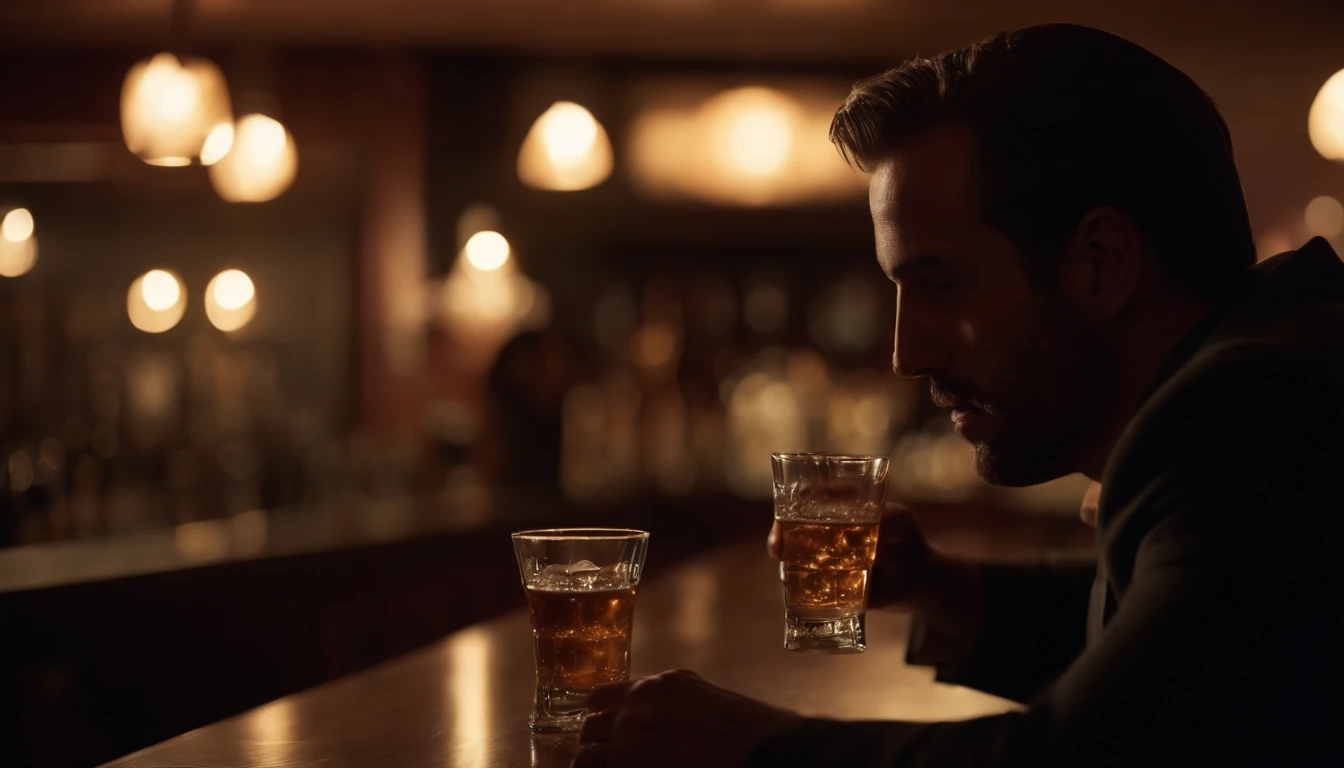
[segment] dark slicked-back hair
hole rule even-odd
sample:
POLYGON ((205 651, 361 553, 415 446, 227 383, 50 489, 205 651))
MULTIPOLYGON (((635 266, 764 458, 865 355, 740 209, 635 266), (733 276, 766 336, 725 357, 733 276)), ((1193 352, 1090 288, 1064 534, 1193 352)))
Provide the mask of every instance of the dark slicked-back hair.
POLYGON ((1153 245, 1159 259, 1180 287, 1197 298, 1214 298, 1236 281, 1255 260, 1255 247, 1228 130, 1211 98, 1187 75, 1140 46, 1103 31, 1075 25, 1057 24, 1025 28, 929 58, 917 57, 892 70, 857 83, 831 123, 830 138, 853 164, 868 170, 914 136, 934 126, 954 122, 968 125, 978 137, 977 184, 987 221, 1014 241, 1029 257, 1028 267, 1041 273, 1090 209, 1107 204, 1126 211, 1153 245))

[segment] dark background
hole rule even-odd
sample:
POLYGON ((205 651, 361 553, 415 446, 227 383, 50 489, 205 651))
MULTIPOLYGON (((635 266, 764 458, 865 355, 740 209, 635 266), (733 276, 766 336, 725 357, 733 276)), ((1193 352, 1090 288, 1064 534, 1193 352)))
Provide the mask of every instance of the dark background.
POLYGON ((1054 20, 1095 24, 1140 42, 1192 74, 1217 99, 1231 129, 1262 256, 1290 248, 1319 232, 1344 245, 1340 230, 1303 215, 1313 198, 1344 198, 1344 167, 1317 154, 1306 135, 1307 112, 1324 81, 1344 66, 1344 11, 1335 1, 886 3, 875 0, 501 0, 203 1, 186 6, 145 0, 11 1, 0 7, 0 215, 19 205, 32 211, 40 246, 33 270, 0 281, 0 765, 91 765, 388 658, 521 603, 505 533, 529 526, 606 523, 651 529, 650 570, 731 539, 761 535, 769 515, 768 452, 841 449, 892 455, 892 495, 917 507, 937 543, 954 550, 1019 556, 1092 546, 1076 515, 1080 478, 1008 493, 974 480, 967 451, 917 386, 889 374, 893 292, 875 267, 862 181, 826 191, 791 173, 762 183, 797 193, 790 203, 756 204, 679 194, 640 176, 633 135, 645 113, 753 85, 793 95, 805 117, 789 151, 828 159, 823 122, 857 77, 1006 28, 1054 20), (203 168, 151 168, 125 149, 119 122, 121 82, 134 62, 167 48, 213 59, 229 81, 235 117, 258 109, 284 122, 300 154, 294 186, 271 202, 232 205, 217 197, 203 168), (564 192, 528 188, 517 175, 518 152, 534 121, 557 99, 582 103, 610 135, 615 168, 596 188, 564 192), (546 309, 497 328, 469 317, 444 286, 462 273, 465 235, 496 227, 511 243, 510 273, 527 281, 546 309), (184 319, 162 334, 141 333, 127 320, 127 287, 151 268, 175 270, 187 294, 184 319), (208 280, 223 268, 243 269, 256 284, 256 317, 234 333, 212 328, 201 305, 208 280))

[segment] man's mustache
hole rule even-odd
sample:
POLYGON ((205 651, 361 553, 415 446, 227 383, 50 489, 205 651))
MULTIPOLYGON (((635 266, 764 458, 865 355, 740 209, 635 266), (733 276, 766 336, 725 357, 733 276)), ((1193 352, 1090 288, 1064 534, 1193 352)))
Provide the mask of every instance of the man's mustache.
POLYGON ((937 407, 963 410, 976 409, 991 413, 995 412, 988 393, 973 383, 963 380, 930 380, 930 394, 933 402, 937 407))

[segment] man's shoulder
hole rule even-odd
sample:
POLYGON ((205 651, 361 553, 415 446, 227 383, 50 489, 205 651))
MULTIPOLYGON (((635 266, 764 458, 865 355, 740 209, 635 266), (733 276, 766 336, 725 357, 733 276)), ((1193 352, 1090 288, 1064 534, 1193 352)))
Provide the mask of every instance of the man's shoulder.
POLYGON ((1344 465, 1344 442, 1337 437, 1344 432, 1344 304, 1330 302, 1309 305, 1279 315, 1251 329, 1215 337, 1196 351, 1144 404, 1130 422, 1113 453, 1102 485, 1112 505, 1131 499, 1158 476, 1182 469, 1189 475, 1226 477, 1230 473, 1255 471, 1261 475, 1301 465, 1304 459, 1314 464, 1329 456, 1338 456, 1344 465))
POLYGON ((1251 425, 1298 411, 1307 401, 1318 419, 1344 418, 1344 302, 1311 302, 1263 317, 1228 332, 1216 332, 1152 394, 1131 420, 1131 433, 1187 431, 1192 420, 1233 418, 1251 425))

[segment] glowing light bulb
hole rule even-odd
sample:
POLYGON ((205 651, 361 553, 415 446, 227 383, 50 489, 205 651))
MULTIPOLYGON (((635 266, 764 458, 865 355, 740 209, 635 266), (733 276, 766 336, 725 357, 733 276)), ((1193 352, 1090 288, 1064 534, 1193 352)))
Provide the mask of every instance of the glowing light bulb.
POLYGON ((574 102, 558 101, 537 118, 524 141, 518 157, 518 174, 523 182, 535 188, 558 191, 570 191, 590 188, 604 181, 612 171, 613 159, 610 141, 602 126, 586 108, 574 102))
POLYGON ((225 157, 232 147, 234 139, 234 126, 230 123, 220 123, 208 135, 201 150, 200 156, 201 164, 208 166, 213 165, 225 157))
POLYGON ((156 269, 146 273, 142 280, 141 291, 145 304, 154 311, 163 311, 175 305, 181 296, 181 287, 177 279, 170 272, 156 269))
MULTIPOLYGON (((273 118, 259 114, 250 114, 240 118, 233 127, 231 147, 209 167, 211 182, 219 196, 229 202, 264 202, 280 196, 293 184, 297 169, 297 152, 293 139, 283 125, 273 118)), ((221 133, 218 144, 224 143, 221 133)), ((215 150, 209 154, 213 160, 215 150)))
POLYGON ((216 302, 224 309, 236 309, 246 304, 252 300, 255 294, 253 282, 244 272, 234 269, 223 271, 213 280, 211 294, 216 302))
POLYGON ((1310 109, 1308 119, 1308 131, 1312 144, 1323 157, 1331 160, 1344 161, 1344 70, 1340 70, 1325 82, 1318 93, 1310 109))
POLYGON ((214 326, 223 331, 229 332, 238 330, 250 323, 256 312, 256 293, 253 281, 245 272, 235 269, 221 271, 212 279, 206 289, 205 305, 207 317, 214 326))
POLYGON ((0 223, 0 230, 4 238, 14 243, 19 243, 29 239, 34 233, 34 220, 30 211, 25 208, 17 208, 8 212, 0 223))
POLYGON ((560 164, 573 164, 582 158, 591 148, 597 137, 598 127, 596 120, 588 110, 577 104, 570 102, 557 102, 539 120, 543 142, 553 162, 560 164))
POLYGON ((716 99, 707 109, 716 141, 716 154, 725 170, 755 179, 764 179, 779 176, 788 162, 794 142, 791 105, 785 97, 773 90, 751 87, 727 92, 716 99))
POLYGON ((176 326, 185 313, 186 303, 185 291, 179 278, 169 270, 155 269, 140 276, 131 285, 127 295, 127 314, 134 327, 148 333, 162 333, 176 326))
POLYGON ((209 134, 219 124, 232 121, 232 109, 226 84, 218 68, 208 60, 196 58, 181 60, 170 53, 164 52, 139 62, 130 69, 123 83, 121 98, 121 120, 123 136, 128 148, 146 163, 163 166, 182 166, 190 164, 201 152, 209 134))
POLYGON ((482 231, 474 234, 467 242, 464 249, 467 261, 475 268, 484 272, 494 271, 502 267, 510 257, 510 246, 507 240, 500 233, 492 231, 482 231))

